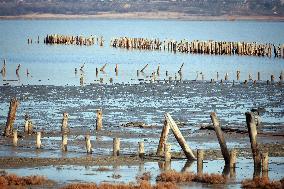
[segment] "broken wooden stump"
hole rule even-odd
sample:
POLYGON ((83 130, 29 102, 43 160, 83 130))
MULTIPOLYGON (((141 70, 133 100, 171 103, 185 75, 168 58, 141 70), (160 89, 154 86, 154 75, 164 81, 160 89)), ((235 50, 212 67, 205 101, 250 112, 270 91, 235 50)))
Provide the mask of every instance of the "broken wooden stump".
POLYGON ((166 118, 164 121, 164 124, 160 138, 159 143, 156 154, 158 156, 163 156, 164 152, 164 145, 165 145, 167 140, 170 127, 166 118))
POLYGON ((17 147, 18 139, 18 137, 17 130, 14 130, 13 133, 13 146, 16 147, 17 147))
POLYGON ((236 159, 237 151, 234 149, 233 148, 230 152, 230 168, 233 168, 233 170, 236 166, 236 159))
POLYGON ((103 126, 102 123, 102 111, 100 108, 98 111, 97 109, 97 113, 96 126, 96 130, 101 130, 103 126))
POLYGON ((144 146, 144 142, 138 142, 138 154, 139 158, 143 159, 145 154, 144 146))
POLYGON ((67 152, 67 143, 68 141, 67 134, 62 134, 62 143, 61 148, 63 152, 67 152))
POLYGON ((11 135, 13 131, 14 124, 16 117, 16 113, 19 103, 19 102, 16 98, 12 98, 10 102, 9 112, 8 113, 6 125, 4 135, 7 137, 11 135))
POLYGON ((86 135, 85 137, 86 147, 87 153, 90 154, 92 153, 92 148, 91 144, 90 135, 86 135))
POLYGON ((203 171, 203 166, 204 152, 202 149, 198 149, 197 152, 197 173, 198 175, 202 175, 203 171))
POLYGON ((39 149, 41 148, 41 132, 37 132, 36 137, 36 148, 39 149))
POLYGON ((165 117, 165 118, 168 122, 170 126, 170 127, 172 130, 175 137, 182 149, 184 153, 188 160, 196 160, 196 158, 193 153, 191 149, 187 144, 185 140, 178 127, 168 112, 167 114, 166 112, 165 117))
POLYGON ((120 154, 120 139, 118 138, 113 138, 113 156, 119 156, 120 154))
POLYGON ((252 112, 245 112, 246 120, 249 136, 250 139, 252 152, 254 161, 254 170, 255 176, 259 176, 261 168, 261 158, 260 151, 258 147, 257 138, 257 132, 255 120, 254 115, 252 112))
POLYGON ((262 172, 267 171, 268 171, 268 160, 269 160, 268 156, 268 152, 264 152, 264 154, 263 152, 261 156, 262 160, 262 172))
POLYGON ((216 134, 219 142, 222 154, 224 158, 226 166, 227 165, 229 165, 230 161, 230 157, 229 152, 227 148, 226 142, 222 132, 221 127, 219 121, 215 112, 212 112, 210 115, 214 128, 216 134))
POLYGON ((64 112, 63 115, 62 123, 61 130, 62 133, 68 133, 68 129, 69 131, 68 126, 68 113, 66 112, 64 112))
POLYGON ((28 133, 29 135, 33 134, 33 124, 31 120, 29 120, 28 123, 28 133))

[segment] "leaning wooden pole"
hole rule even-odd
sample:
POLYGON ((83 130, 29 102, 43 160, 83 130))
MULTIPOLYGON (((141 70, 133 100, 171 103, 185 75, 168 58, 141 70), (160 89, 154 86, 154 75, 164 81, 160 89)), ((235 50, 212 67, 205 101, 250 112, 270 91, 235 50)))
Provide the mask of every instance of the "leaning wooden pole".
POLYGON ((148 66, 148 64, 146 64, 140 71, 140 72, 144 72, 144 71, 148 66))
POLYGON ((164 123, 164 124, 161 135, 159 142, 159 143, 156 154, 158 156, 163 156, 164 152, 164 145, 165 145, 167 140, 170 127, 167 120, 165 118, 164 123))
POLYGON ((7 137, 11 135, 13 131, 14 122, 16 118, 16 114, 17 108, 19 104, 19 102, 16 98, 12 98, 10 102, 9 112, 8 113, 6 125, 4 135, 7 137))
POLYGON ((251 145, 252 152, 254 161, 254 169, 257 174, 261 169, 261 156, 260 151, 258 147, 257 138, 257 132, 256 125, 254 117, 254 114, 251 112, 247 112, 245 113, 246 117, 246 121, 248 129, 251 145))
POLYGON ((222 154, 224 158, 226 166, 227 165, 229 165, 230 161, 230 156, 229 152, 227 148, 226 142, 222 131, 221 128, 219 121, 215 112, 212 112, 210 115, 214 128, 215 131, 220 145, 222 154))
POLYGON ((172 130, 175 137, 182 149, 184 153, 188 160, 196 160, 196 158, 193 153, 191 149, 187 144, 185 140, 178 127, 168 112, 167 114, 166 112, 165 117, 166 119, 169 123, 170 127, 172 130))

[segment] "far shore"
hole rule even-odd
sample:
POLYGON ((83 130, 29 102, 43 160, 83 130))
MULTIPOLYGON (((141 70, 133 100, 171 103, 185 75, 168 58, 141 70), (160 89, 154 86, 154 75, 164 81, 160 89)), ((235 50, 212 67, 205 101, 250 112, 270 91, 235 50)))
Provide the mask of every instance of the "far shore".
POLYGON ((226 21, 245 20, 268 21, 284 21, 284 16, 241 16, 235 15, 237 16, 231 15, 214 16, 198 15, 191 15, 182 13, 174 12, 142 12, 120 13, 103 12, 93 15, 82 14, 78 15, 70 14, 30 14, 11 16, 0 16, 0 20, 11 20, 22 19, 33 20, 33 19, 37 20, 54 19, 54 20, 59 19, 147 19, 152 20, 150 19, 157 20, 178 20, 201 21, 226 21))

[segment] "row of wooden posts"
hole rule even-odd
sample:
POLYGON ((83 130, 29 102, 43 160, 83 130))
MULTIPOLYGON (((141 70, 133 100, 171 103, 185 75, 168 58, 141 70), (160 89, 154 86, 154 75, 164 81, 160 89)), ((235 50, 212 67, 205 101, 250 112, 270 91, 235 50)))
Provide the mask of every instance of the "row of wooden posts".
MULTIPOLYGON (((44 39, 44 43, 47 44, 56 44, 75 45, 82 45, 89 46, 94 45, 97 41, 97 43, 99 46, 103 46, 104 45, 104 41, 103 36, 97 37, 91 35, 90 37, 76 36, 72 36, 56 34, 50 34, 52 35, 47 35, 44 39)), ((28 43, 33 43, 29 40, 28 38, 28 43)), ((38 36, 38 40, 39 42, 39 38, 38 36)))
POLYGON ((111 40, 111 46, 115 48, 135 49, 144 50, 163 50, 165 51, 195 54, 223 55, 242 55, 246 56, 271 57, 275 57, 284 58, 284 44, 278 46, 270 43, 264 44, 253 42, 240 42, 218 41, 211 40, 205 41, 195 40, 191 41, 185 40, 178 41, 174 40, 166 40, 143 38, 118 37, 111 40))
MULTIPOLYGON (((156 153, 157 156, 163 156, 165 161, 171 161, 171 145, 167 142, 168 136, 170 129, 171 129, 176 139, 184 153, 187 159, 191 161, 196 160, 196 158, 192 150, 187 143, 180 130, 175 122, 169 113, 165 113, 165 119, 158 146, 156 153)), ((252 152, 254 163, 254 175, 259 176, 261 169, 266 172, 268 169, 268 153, 266 152, 261 155, 259 147, 257 141, 257 127, 255 114, 251 112, 246 112, 245 114, 249 137, 250 139, 252 152)), ((212 112, 210 115, 218 141, 220 145, 221 151, 225 162, 225 166, 232 168, 234 168, 236 164, 236 150, 234 149, 229 152, 226 143, 225 138, 221 129, 220 123, 215 112, 212 112)), ((13 145, 17 146, 18 137, 17 134, 17 130, 13 129, 14 122, 16 118, 16 113, 19 102, 16 98, 11 98, 10 105, 4 134, 7 138, 13 134, 13 145)), ((67 134, 70 132, 68 126, 68 113, 63 113, 62 126, 61 125, 62 141, 62 151, 67 151, 67 134)), ((113 138, 113 156, 120 156, 120 138, 113 138)), ((102 116, 102 110, 97 110, 96 128, 97 132, 103 128, 102 116)), ((198 170, 202 170, 202 164, 204 155, 204 151, 199 149, 197 152, 197 160, 198 170)), ((30 134, 33 133, 32 128, 32 124, 28 116, 25 116, 25 132, 30 134)), ((87 153, 92 153, 92 148, 91 144, 90 135, 86 135, 85 137, 87 153)), ((139 141, 138 154, 139 158, 144 158, 145 151, 144 150, 144 143, 139 141)), ((41 132, 36 132, 36 148, 41 148, 41 132)))

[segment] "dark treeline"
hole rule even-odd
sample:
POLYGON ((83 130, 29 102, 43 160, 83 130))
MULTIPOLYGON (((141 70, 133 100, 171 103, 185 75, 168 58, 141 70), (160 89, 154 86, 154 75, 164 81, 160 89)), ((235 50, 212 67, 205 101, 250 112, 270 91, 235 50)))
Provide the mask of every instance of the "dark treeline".
POLYGON ((231 15, 248 16, 252 15, 257 16, 284 16, 284 2, 281 0, 207 0, 174 0, 176 1, 168 0, 135 0, 131 1, 125 0, 117 0, 113 1, 107 0, 54 0, 50 1, 42 0, 0 0, 0 16, 14 15, 18 15, 36 13, 66 14, 96 14, 99 12, 114 12, 118 13, 133 12, 147 12, 166 11, 183 13, 191 15, 217 16, 224 15, 231 15))

